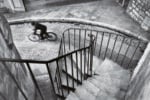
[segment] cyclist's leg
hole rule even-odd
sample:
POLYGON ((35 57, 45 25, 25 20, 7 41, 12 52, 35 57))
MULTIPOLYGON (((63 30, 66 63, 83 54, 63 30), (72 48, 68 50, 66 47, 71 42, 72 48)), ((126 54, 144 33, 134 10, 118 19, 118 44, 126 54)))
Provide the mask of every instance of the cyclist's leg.
POLYGON ((45 39, 45 31, 41 31, 40 35, 41 39, 41 40, 45 39))

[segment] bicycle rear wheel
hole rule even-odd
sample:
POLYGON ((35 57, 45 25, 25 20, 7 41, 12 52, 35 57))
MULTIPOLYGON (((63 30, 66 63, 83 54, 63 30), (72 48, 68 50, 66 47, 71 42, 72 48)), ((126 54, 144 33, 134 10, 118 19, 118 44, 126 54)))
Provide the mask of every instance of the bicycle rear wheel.
POLYGON ((36 42, 40 40, 40 37, 37 35, 31 34, 29 35, 28 36, 29 40, 34 41, 32 42, 36 42))
POLYGON ((56 33, 51 32, 47 32, 48 34, 47 40, 52 41, 56 41, 57 40, 57 36, 56 33))

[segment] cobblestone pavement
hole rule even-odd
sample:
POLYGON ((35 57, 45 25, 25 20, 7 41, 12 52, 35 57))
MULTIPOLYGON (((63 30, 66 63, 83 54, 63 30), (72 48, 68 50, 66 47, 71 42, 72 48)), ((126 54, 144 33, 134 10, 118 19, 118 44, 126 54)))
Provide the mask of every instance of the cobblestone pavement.
POLYGON ((32 11, 24 13, 12 14, 6 15, 8 19, 8 20, 15 19, 33 18, 78 18, 90 20, 98 22, 102 22, 113 25, 117 27, 119 27, 130 31, 134 33, 144 37, 150 39, 148 32, 146 32, 142 29, 141 29, 139 24, 132 20, 127 14, 124 9, 117 4, 114 0, 100 0, 96 1, 90 2, 85 3, 75 4, 61 6, 53 7, 47 6, 43 7, 43 9, 32 11))

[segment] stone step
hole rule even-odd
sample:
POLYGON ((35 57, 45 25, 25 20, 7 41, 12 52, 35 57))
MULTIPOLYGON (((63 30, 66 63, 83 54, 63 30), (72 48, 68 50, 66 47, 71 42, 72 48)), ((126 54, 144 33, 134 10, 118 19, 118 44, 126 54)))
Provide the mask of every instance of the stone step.
POLYGON ((80 100, 76 94, 72 92, 69 92, 71 93, 67 96, 66 100, 80 100))
POLYGON ((100 91, 97 95, 95 99, 96 100, 118 100, 116 98, 112 96, 107 94, 106 92, 102 91, 100 91))
POLYGON ((119 67, 121 66, 108 59, 105 59, 102 64, 98 67, 97 68, 95 71, 95 73, 99 74, 104 73, 108 72, 107 73, 109 72, 112 73, 112 72, 116 72, 120 71, 125 72, 126 70, 121 67, 119 67))
POLYGON ((95 72, 98 68, 97 67, 101 66, 101 65, 103 61, 103 60, 97 57, 98 56, 93 56, 93 71, 95 72))
POLYGON ((98 67, 97 68, 95 71, 96 74, 101 75, 112 75, 116 77, 117 78, 118 77, 119 78, 125 76, 123 75, 127 75, 127 77, 130 77, 130 73, 131 75, 130 71, 126 70, 121 67, 119 67, 121 66, 117 64, 112 61, 108 60, 110 59, 105 59, 103 63, 98 67))
POLYGON ((100 90, 99 88, 87 80, 85 80, 82 85, 85 89, 93 95, 96 96, 97 94, 100 90))
POLYGON ((74 82, 75 80, 78 84, 82 84, 82 81, 80 80, 76 80, 78 79, 74 77, 68 73, 67 73, 63 70, 64 75, 65 74, 72 79, 74 79, 74 82))
POLYGON ((118 90, 119 91, 115 93, 118 95, 112 95, 115 96, 117 98, 119 98, 119 100, 121 99, 122 100, 122 98, 124 98, 126 90, 125 92, 126 89, 127 91, 128 86, 128 82, 123 82, 125 81, 122 82, 123 79, 118 79, 105 77, 95 76, 91 77, 99 81, 100 82, 106 83, 104 84, 107 85, 109 87, 110 86, 111 87, 115 87, 117 91, 118 90))
MULTIPOLYGON (((68 88, 69 90, 72 90, 72 88, 71 87, 63 86, 62 82, 63 83, 63 80, 66 80, 66 79, 64 79, 63 77, 61 77, 61 82, 60 82, 60 79, 59 80, 57 76, 54 84, 55 84, 55 90, 57 95, 58 95, 60 98, 65 98, 69 94, 68 88), (66 87, 67 87, 67 90, 66 87)), ((62 75, 61 75, 62 76, 62 75)), ((73 89, 74 90, 74 89, 73 89)))
POLYGON ((128 83, 128 81, 124 81, 124 79, 114 78, 113 78, 109 76, 93 76, 93 78, 97 80, 108 84, 119 88, 125 90, 127 89, 129 81, 128 83))
POLYGON ((126 70, 121 67, 117 64, 112 61, 111 61, 107 59, 105 59, 103 63, 102 63, 100 67, 98 67, 96 71, 97 71, 97 74, 96 74, 98 77, 96 77, 100 79, 104 78, 106 80, 113 80, 109 82, 113 82, 113 83, 117 85, 115 86, 119 86, 123 89, 127 89, 127 85, 128 86, 131 74, 129 70, 126 70), (99 77, 100 75, 102 77, 99 77))
POLYGON ((59 87, 59 90, 56 86, 55 88, 56 94, 61 98, 65 98, 69 93, 65 88, 61 87, 59 87))
POLYGON ((75 87, 77 87, 78 82, 74 79, 68 76, 68 86, 67 83, 67 76, 66 75, 68 74, 62 73, 61 75, 62 85, 67 87, 75 89, 75 87))
POLYGON ((105 82, 103 82, 93 78, 89 78, 88 81, 89 81, 93 84, 101 90, 99 91, 106 92, 108 95, 115 96, 115 94, 117 94, 120 89, 117 87, 111 85, 105 82))
POLYGON ((90 93, 87 89, 82 86, 78 86, 76 89, 75 93, 80 99, 81 100, 95 100, 95 96, 90 93))

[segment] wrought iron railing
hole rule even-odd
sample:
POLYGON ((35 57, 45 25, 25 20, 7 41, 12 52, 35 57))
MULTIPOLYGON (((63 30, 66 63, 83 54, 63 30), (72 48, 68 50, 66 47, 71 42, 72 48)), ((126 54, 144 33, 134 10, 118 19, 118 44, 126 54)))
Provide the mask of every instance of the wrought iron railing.
MULTIPOLYGON (((71 90, 73 90, 77 82, 77 84, 81 84, 83 80, 87 78, 87 75, 92 75, 92 58, 93 54, 92 51, 94 43, 94 39, 92 37, 88 44, 83 47, 80 47, 76 49, 72 50, 68 49, 68 52, 66 48, 61 48, 67 46, 65 43, 65 38, 64 34, 63 34, 60 47, 60 52, 59 56, 53 59, 46 61, 35 60, 23 59, 10 59, 4 58, 0 59, 0 62, 5 63, 17 63, 21 64, 28 69, 29 73, 30 73, 32 80, 42 100, 46 100, 46 96, 45 98, 42 90, 41 92, 41 88, 38 83, 35 75, 33 69, 32 71, 32 67, 37 65, 38 63, 41 67, 45 67, 47 70, 47 71, 49 78, 50 86, 54 87, 53 88, 53 92, 59 97, 64 98, 68 95, 71 90), (66 82, 66 88, 64 91, 64 87, 62 81, 65 82, 66 82), (69 77, 72 77, 72 84, 70 85, 69 77), (51 74, 51 71, 56 71, 56 74, 54 75, 51 74), (66 72, 65 77, 63 77, 63 73, 66 72), (57 69, 57 71, 55 70, 51 70, 53 69, 57 69), (76 77, 76 79, 73 78, 76 77), (67 93, 64 92, 68 91, 67 92, 67 93), (80 65, 80 69, 79 67, 80 65), (51 66, 52 65, 54 66, 51 66)), ((8 68, 5 69, 9 72, 9 76, 11 77, 22 94, 24 96, 25 100, 29 100, 25 93, 24 92, 21 88, 19 84, 11 72, 8 68)), ((78 34, 74 34, 75 37, 78 34)), ((70 46, 68 47, 71 47, 71 43, 70 46)))
POLYGON ((63 60, 60 64, 62 66, 64 66, 64 70, 62 67, 58 67, 57 70, 55 77, 55 80, 58 85, 59 83, 59 86, 57 90, 57 94, 62 97, 66 97, 69 92, 75 90, 75 84, 82 84, 83 80, 87 79, 87 77, 92 75, 93 53, 93 47, 95 43, 94 42, 95 40, 92 34, 84 34, 85 38, 86 36, 87 38, 83 40, 85 41, 81 40, 82 38, 82 34, 79 32, 81 31, 75 32, 75 29, 73 33, 73 34, 69 32, 70 30, 68 29, 64 32, 62 36, 60 45, 59 54, 58 56, 61 56, 69 53, 74 51, 78 51, 74 53, 73 53, 64 59, 65 62, 63 64, 63 60), (64 94, 64 88, 66 88, 68 92, 67 94, 64 94), (63 85, 62 81, 62 79, 64 83, 66 83, 67 84, 63 85), (65 33, 66 31, 68 32, 66 33, 65 33), (64 76, 64 77, 61 76, 65 75, 64 76), (70 78, 72 79, 69 79, 70 78))
POLYGON ((82 47, 84 47, 88 44, 89 44, 90 39, 87 34, 91 34, 95 37, 95 41, 93 54, 101 59, 109 58, 110 59, 116 62, 122 66, 123 67, 129 69, 133 69, 136 65, 143 53, 145 49, 148 42, 129 35, 124 34, 110 30, 106 30, 102 31, 88 29, 78 28, 72 28, 68 29, 64 32, 63 37, 64 37, 61 44, 62 44, 65 53, 66 50, 73 50, 78 49, 82 47), (67 43, 69 45, 64 45, 67 43))
MULTIPOLYGON (((135 67, 135 66, 142 55, 145 48, 147 44, 147 41, 143 41, 143 40, 134 36, 125 34, 123 32, 113 28, 97 24, 98 23, 94 24, 90 22, 78 21, 76 21, 66 20, 66 23, 87 25, 95 27, 99 27, 102 31, 97 31, 97 29, 93 30, 88 28, 87 29, 79 28, 72 28, 65 30, 63 34, 61 39, 59 53, 58 57, 55 58, 48 61, 29 60, 15 59, 0 59, 0 62, 5 63, 9 63, 7 62, 13 63, 13 62, 22 64, 28 69, 36 88, 42 100, 45 100, 44 94, 43 94, 34 74, 32 67, 35 64, 39 64, 47 69, 48 77, 49 75, 50 84, 53 88, 53 92, 59 97, 63 98, 67 96, 67 95, 70 91, 74 91, 75 85, 82 84, 82 81, 93 74, 92 72, 93 55, 94 55, 102 59, 109 58, 123 66, 124 68, 128 68, 135 67), (56 68, 56 72, 53 76, 51 71, 51 67, 56 68), (93 36, 95 37, 93 40, 93 36)), ((10 69, 6 68, 9 73, 8 73, 12 78, 16 84, 16 85, 26 100, 30 100, 28 98, 24 92, 21 88, 17 81, 9 70, 10 69)), ((63 18, 60 21, 56 19, 52 22, 58 22, 65 23, 63 18)), ((18 24, 26 22, 24 21, 18 21, 18 24)), ((50 22, 52 21, 45 20, 41 22, 50 22)), ((27 23, 31 23, 30 19, 27 23)), ((11 24, 15 24, 12 21, 11 24)))
MULTIPOLYGON (((81 53, 87 50, 90 50, 90 46, 87 46, 89 47, 82 48, 71 52, 58 57, 48 61, 40 61, 36 60, 16 59, 0 59, 0 62, 5 63, 17 63, 24 64, 24 66, 28 69, 31 76, 33 82, 42 100, 45 100, 45 97, 44 97, 40 88, 40 86, 39 86, 33 71, 32 70, 32 66, 34 66, 34 64, 39 64, 42 66, 40 67, 45 67, 47 70, 51 86, 52 86, 54 91, 52 92, 54 92, 58 95, 63 96, 61 97, 65 97, 63 93, 64 92, 61 87, 62 83, 61 84, 62 76, 61 78, 62 72, 59 71, 62 71, 62 67, 64 66, 66 71, 68 70, 68 67, 72 67, 74 66, 69 66, 67 65, 68 61, 67 62, 67 57, 73 57, 74 53, 76 55, 78 55, 79 51, 81 53), (58 69, 57 76, 58 74, 57 78, 59 78, 59 81, 55 81, 55 80, 53 77, 55 76, 51 74, 51 70, 50 67, 55 67, 58 69), (53 64, 55 66, 49 66, 52 64, 50 63, 55 63, 55 65, 53 64), (58 94, 58 92, 59 94, 61 90, 62 95, 58 94)), ((17 81, 14 77, 10 70, 7 67, 6 70, 10 73, 8 73, 10 77, 11 77, 22 94, 24 96, 25 100, 30 100, 26 96, 24 92, 19 85, 17 81)), ((68 82, 68 76, 67 75, 66 81, 68 82)), ((73 61, 71 61, 71 64, 73 64, 73 61)), ((80 73, 77 71, 78 74, 77 75, 80 73)), ((68 88, 68 92, 69 94, 69 90, 68 88)), ((78 59, 78 57, 75 58, 78 59)), ((72 73, 74 72, 73 70, 72 73)), ((89 67, 88 69, 90 69, 89 67)), ((66 83, 68 84, 70 83, 66 83)), ((68 86, 69 88, 69 85, 68 86)))

